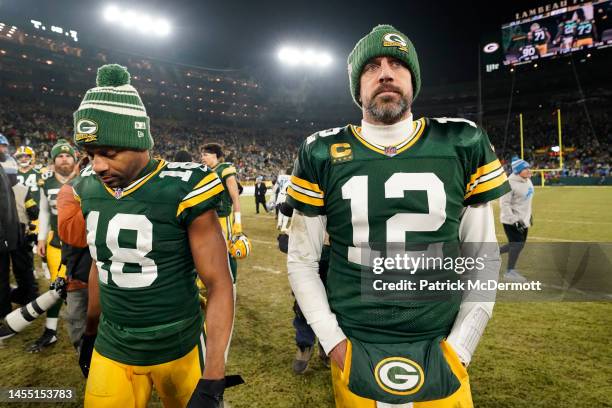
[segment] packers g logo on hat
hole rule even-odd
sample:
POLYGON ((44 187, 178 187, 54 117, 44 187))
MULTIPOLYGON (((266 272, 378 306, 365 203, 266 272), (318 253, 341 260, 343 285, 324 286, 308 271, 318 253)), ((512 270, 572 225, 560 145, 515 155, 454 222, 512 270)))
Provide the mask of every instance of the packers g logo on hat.
POLYGON ((408 51, 407 47, 407 43, 405 39, 401 35, 397 33, 387 33, 383 38, 383 47, 396 47, 404 52, 408 51))
POLYGON ((420 390, 424 382, 424 376, 423 369, 415 362, 409 359, 401 357, 390 357, 382 360, 375 367, 374 372, 376 381, 381 388, 387 392, 396 395, 402 395, 402 396, 414 394, 420 390))
POLYGON ((76 135, 75 139, 77 142, 81 141, 86 143, 89 142, 96 141, 97 139, 98 124, 92 120, 86 119, 82 119, 77 122, 76 129, 76 135))

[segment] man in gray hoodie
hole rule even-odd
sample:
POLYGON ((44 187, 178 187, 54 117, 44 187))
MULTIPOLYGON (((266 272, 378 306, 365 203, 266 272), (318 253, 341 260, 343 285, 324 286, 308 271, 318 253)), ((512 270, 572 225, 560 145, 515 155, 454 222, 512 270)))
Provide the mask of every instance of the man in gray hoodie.
POLYGON ((508 239, 509 243, 500 247, 500 253, 508 253, 508 268, 503 277, 507 280, 522 282, 526 280, 515 268, 519 255, 523 248, 528 234, 528 230, 532 224, 532 201, 534 193, 534 187, 531 181, 531 175, 530 164, 524 160, 516 158, 511 163, 512 169, 512 173, 508 178, 512 190, 500 198, 500 219, 508 239))

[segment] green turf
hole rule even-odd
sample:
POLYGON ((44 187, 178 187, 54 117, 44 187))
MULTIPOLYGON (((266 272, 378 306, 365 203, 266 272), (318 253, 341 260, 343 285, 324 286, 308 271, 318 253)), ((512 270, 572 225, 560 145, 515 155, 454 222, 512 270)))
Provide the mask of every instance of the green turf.
MULTIPOLYGON (((612 407, 612 359, 609 346, 612 335, 612 303, 524 303, 505 303, 499 302, 469 369, 475 406, 497 408, 543 407, 612 407)), ((243 200, 243 225, 253 244, 253 255, 239 263, 238 300, 235 330, 227 372, 242 374, 247 384, 227 391, 226 396, 232 407, 333 407, 329 372, 314 356, 310 367, 302 377, 291 373, 291 364, 295 350, 292 324, 292 299, 286 275, 285 257, 277 249, 275 223, 271 215, 255 215, 252 196, 243 200)), ((535 226, 530 230, 530 242, 597 241, 612 242, 612 189, 603 187, 536 188, 534 203, 535 226)), ((38 355, 24 354, 23 346, 37 337, 42 331, 42 320, 7 342, 5 348, 0 350, 1 367, 0 386, 54 386, 75 387, 81 399, 84 386, 74 351, 67 341, 67 335, 60 321, 61 341, 52 348, 38 355)), ((498 237, 504 241, 502 229, 498 224, 498 237)), ((149 406, 160 406, 155 401, 149 406)))

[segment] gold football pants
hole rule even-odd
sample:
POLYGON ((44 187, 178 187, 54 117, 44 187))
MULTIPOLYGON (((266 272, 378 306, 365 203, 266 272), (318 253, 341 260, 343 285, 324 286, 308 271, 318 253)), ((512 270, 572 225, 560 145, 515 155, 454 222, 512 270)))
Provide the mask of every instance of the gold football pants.
POLYGON ((202 335, 201 343, 186 355, 178 359, 161 364, 148 366, 137 366, 125 364, 112 360, 101 355, 94 350, 89 374, 86 387, 84 404, 86 408, 145 408, 150 398, 153 385, 165 408, 182 408, 186 406, 203 372, 205 348, 202 335))
POLYGON ((53 232, 50 232, 48 236, 46 248, 46 258, 51 278, 50 280, 52 284, 58 276, 66 278, 66 266, 61 264, 61 249, 53 246, 50 243, 53 237, 53 232))

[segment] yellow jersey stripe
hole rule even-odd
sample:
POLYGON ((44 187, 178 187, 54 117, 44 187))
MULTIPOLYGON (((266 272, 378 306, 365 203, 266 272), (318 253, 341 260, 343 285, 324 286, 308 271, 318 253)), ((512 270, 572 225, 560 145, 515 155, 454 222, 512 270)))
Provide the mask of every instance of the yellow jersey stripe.
POLYGON ((502 165, 497 158, 489 163, 482 166, 477 169, 475 173, 471 176, 470 180, 466 187, 466 190, 469 190, 470 186, 480 177, 498 169, 502 165))
POLYGON ((198 189, 199 188, 213 180, 217 177, 216 173, 212 172, 211 173, 202 179, 193 189, 194 190, 198 189))
POLYGON ((287 194, 296 200, 305 204, 311 205, 313 206, 320 207, 324 206, 324 200, 319 198, 314 198, 298 192, 289 186, 287 189, 287 194))
MULTIPOLYGON (((167 163, 162 159, 158 164, 157 168, 135 185, 125 190, 124 189, 120 198, 122 198, 134 192, 143 185, 154 176, 161 171, 162 168, 166 166, 167 163)), ((115 197, 115 193, 113 189, 109 188, 106 184, 102 183, 104 187, 108 193, 115 197)))
POLYGON ((316 192, 314 193, 324 194, 324 193, 319 187, 317 184, 309 182, 309 181, 302 179, 292 174, 291 178, 291 182, 298 186, 311 191, 316 192))
POLYGON ((232 166, 228 167, 222 171, 221 177, 224 178, 227 176, 231 175, 236 174, 236 168, 232 166))
POLYGON ((371 144, 364 139, 360 136, 358 131, 357 128, 351 125, 350 127, 353 134, 364 146, 376 152, 384 154, 384 150, 381 149, 371 144))
POLYGON ((485 192, 493 189, 499 186, 504 183, 508 179, 504 171, 500 175, 479 185, 470 192, 465 195, 464 198, 465 200, 473 195, 485 192))
POLYGON ((417 133, 409 143, 405 146, 397 150, 397 153, 400 153, 406 150, 416 143, 419 140, 423 133, 425 128, 425 122, 424 118, 422 118, 418 121, 422 123, 421 124, 420 128, 417 133))
POLYGON ((224 189, 222 184, 218 184, 217 186, 200 194, 180 203, 177 209, 177 217, 186 209, 195 206, 208 199, 222 192, 224 189))

